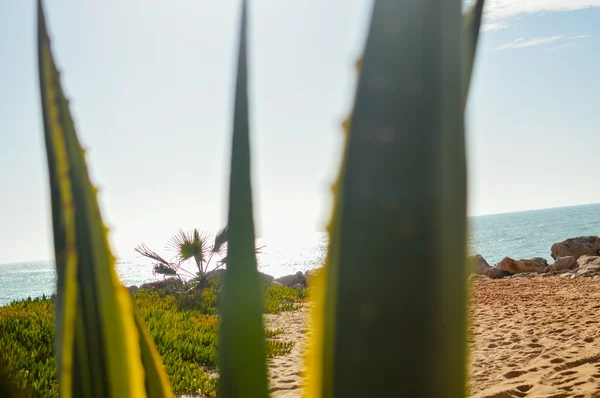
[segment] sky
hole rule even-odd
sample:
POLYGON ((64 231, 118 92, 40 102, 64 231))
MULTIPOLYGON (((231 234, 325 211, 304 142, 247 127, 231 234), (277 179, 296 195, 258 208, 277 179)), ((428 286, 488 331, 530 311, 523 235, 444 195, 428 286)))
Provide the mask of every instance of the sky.
MULTIPOLYGON (((92 181, 100 188, 99 200, 113 251, 124 257, 134 256, 133 248, 140 242, 161 248, 179 228, 214 231, 225 225, 235 64, 240 2, 232 0, 105 0, 101 2, 65 2, 46 0, 47 16, 54 51, 81 142, 86 149, 92 181)), ((595 183, 594 149, 600 142, 596 129, 600 124, 596 101, 600 88, 597 69, 600 59, 600 0, 488 0, 466 116, 469 175, 469 214, 478 215, 600 202, 600 184, 595 183)), ((368 0, 304 0, 300 2, 253 0, 250 7, 249 35, 250 112, 253 159, 252 172, 257 236, 291 237, 323 230, 331 209, 331 185, 339 168, 342 139, 340 124, 349 111, 356 81, 354 63, 363 48, 372 1, 368 0)), ((0 0, 0 221, 0 264, 52 258, 51 216, 36 67, 34 1, 0 0)))

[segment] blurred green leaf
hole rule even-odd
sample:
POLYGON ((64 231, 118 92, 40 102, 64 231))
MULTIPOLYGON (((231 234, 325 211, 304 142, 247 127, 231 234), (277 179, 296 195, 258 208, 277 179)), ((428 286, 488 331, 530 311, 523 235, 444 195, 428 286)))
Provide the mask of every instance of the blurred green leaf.
POLYGON ((220 356, 219 396, 224 398, 243 397, 263 398, 268 396, 264 331, 262 321, 263 298, 256 264, 251 182, 247 82, 247 57, 246 53, 247 29, 247 3, 243 0, 239 46, 231 160, 229 201, 227 271, 224 278, 220 356))
MULTIPOLYGON (((58 378, 61 397, 146 397, 145 374, 156 376, 163 372, 157 361, 142 361, 142 346, 149 344, 139 332, 128 291, 120 283, 114 269, 114 258, 109 249, 106 229, 101 218, 96 197, 97 191, 90 182, 84 157, 60 82, 57 68, 53 59, 41 1, 38 1, 38 53, 40 86, 50 185, 56 266, 57 271, 56 338, 58 378)), ((151 393, 153 397, 172 395, 167 383, 160 391, 151 393)))
POLYGON ((462 44, 461 48, 462 54, 462 94, 463 110, 466 106, 476 52, 482 16, 484 4, 484 0, 477 0, 474 6, 463 16, 462 29, 462 44))
POLYGON ((340 177, 334 187, 335 195, 328 257, 323 281, 317 281, 323 289, 316 297, 315 328, 309 363, 309 397, 334 397, 396 396, 456 398, 464 395, 465 365, 465 299, 466 289, 464 269, 466 225, 466 168, 464 154, 463 109, 461 78, 461 1, 397 2, 379 0, 374 3, 371 25, 364 54, 352 118, 344 124, 349 130, 340 177))

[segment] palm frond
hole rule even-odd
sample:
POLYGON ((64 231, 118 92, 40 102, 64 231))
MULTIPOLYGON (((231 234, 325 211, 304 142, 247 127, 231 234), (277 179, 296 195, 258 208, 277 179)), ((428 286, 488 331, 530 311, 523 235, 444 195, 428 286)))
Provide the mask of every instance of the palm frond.
POLYGON ((143 243, 139 245, 133 249, 138 253, 145 257, 149 258, 161 264, 166 266, 171 267, 173 264, 163 258, 158 254, 149 248, 144 244, 143 243))
POLYGON ((158 274, 165 275, 177 275, 177 270, 170 266, 164 264, 158 263, 156 263, 153 268, 153 273, 154 275, 158 274))
POLYGON ((227 226, 216 233, 214 243, 212 250, 213 254, 214 253, 220 254, 226 245, 228 237, 227 235, 228 231, 228 227, 227 226))
POLYGON ((210 234, 203 232, 199 232, 196 228, 192 231, 185 231, 180 229, 177 234, 173 236, 167 244, 167 248, 176 252, 179 262, 183 262, 193 258, 199 266, 205 259, 207 255, 204 255, 210 251, 210 234))

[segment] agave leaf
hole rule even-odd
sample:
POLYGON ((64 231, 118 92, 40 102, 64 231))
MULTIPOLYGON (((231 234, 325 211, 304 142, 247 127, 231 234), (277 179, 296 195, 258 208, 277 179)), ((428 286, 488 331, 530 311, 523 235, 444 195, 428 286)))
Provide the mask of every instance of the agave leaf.
POLYGON ((477 0, 474 6, 463 16, 462 23, 462 44, 461 48, 462 54, 462 94, 463 110, 466 106, 468 95, 478 40, 484 4, 484 0, 477 0))
POLYGON ((247 85, 247 60, 246 56, 247 14, 246 1, 243 0, 236 84, 230 179, 228 227, 228 247, 227 270, 225 274, 221 312, 222 317, 220 347, 220 364, 219 396, 223 398, 244 397, 264 398, 268 396, 267 384, 265 339, 262 321, 263 298, 257 268, 255 253, 255 240, 252 205, 247 85))
MULTIPOLYGON (((307 367, 307 379, 304 396, 312 398, 329 397, 334 397, 333 386, 333 357, 335 322, 335 312, 338 286, 339 252, 340 243, 339 239, 341 199, 340 190, 341 180, 338 176, 338 182, 333 186, 334 204, 332 218, 327 228, 329 236, 328 250, 324 266, 324 272, 321 272, 308 283, 315 288, 311 292, 311 300, 314 306, 311 312, 312 326, 312 332, 308 347, 308 352, 305 360, 307 367)), ((342 171, 346 163, 345 155, 342 161, 342 171)))
MULTIPOLYGON (((333 382, 333 356, 335 321, 335 312, 337 296, 337 286, 339 263, 340 239, 340 211, 342 207, 342 199, 341 190, 343 172, 346 168, 347 160, 348 138, 351 118, 347 118, 342 124, 342 130, 345 136, 340 172, 332 188, 334 203, 332 217, 326 230, 329 236, 327 254, 323 268, 325 272, 321 272, 310 281, 309 285, 315 287, 311 292, 311 299, 313 306, 311 311, 312 331, 305 360, 307 367, 307 380, 303 396, 313 398, 334 397, 333 382)), ((358 73, 360 73, 363 58, 359 58, 355 65, 358 73)))
POLYGON ((463 140, 460 43, 461 25, 461 1, 399 2, 375 0, 352 117, 344 124, 349 130, 340 176, 334 187, 334 213, 329 227, 330 244, 326 267, 318 296, 309 366, 307 397, 333 397, 398 396, 451 398, 464 396, 465 350, 465 300, 464 265, 466 226, 465 207, 466 187, 463 140))
POLYGON ((139 315, 135 313, 135 321, 138 333, 140 334, 140 340, 141 358, 145 371, 145 385, 148 398, 161 398, 173 396, 166 373, 153 340, 145 325, 139 315))
MULTIPOLYGON (((144 374, 157 375, 164 371, 153 363, 141 360, 144 351, 139 346, 146 344, 135 323, 134 308, 127 291, 119 282, 114 267, 114 258, 109 249, 106 231, 99 212, 95 189, 90 182, 83 152, 77 138, 73 122, 60 84, 59 75, 52 55, 41 1, 38 1, 38 55, 41 96, 50 185, 57 279, 56 330, 57 365, 61 397, 147 397, 144 374), (144 369, 144 365, 155 368, 144 369)), ((163 389, 168 394, 152 396, 168 396, 170 392, 167 384, 163 389)))

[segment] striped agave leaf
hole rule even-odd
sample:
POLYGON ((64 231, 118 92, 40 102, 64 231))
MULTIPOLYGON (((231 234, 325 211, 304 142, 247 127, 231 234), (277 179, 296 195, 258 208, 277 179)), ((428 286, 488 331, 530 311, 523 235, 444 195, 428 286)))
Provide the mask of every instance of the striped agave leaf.
POLYGON ((466 106, 474 62, 477 46, 484 4, 484 0, 477 0, 474 6, 463 16, 462 29, 462 45, 461 49, 462 53, 462 90, 463 108, 466 106))
POLYGON ((247 3, 243 0, 237 71, 231 160, 229 202, 227 272, 225 273, 221 313, 222 317, 220 335, 220 364, 219 396, 224 398, 243 397, 268 397, 264 330, 262 323, 263 300, 255 254, 255 238, 252 205, 247 85, 247 58, 246 54, 247 20, 247 3))
POLYGON ((330 241, 323 279, 315 281, 317 286, 313 316, 313 335, 307 362, 309 370, 306 397, 363 397, 368 396, 459 397, 465 394, 465 339, 466 277, 465 273, 466 223, 466 172, 463 118, 464 102, 472 67, 483 2, 479 2, 461 24, 461 0, 414 1, 396 2, 375 0, 351 121, 344 122, 347 139, 340 174, 334 188, 334 211, 329 227, 330 241), (462 25, 469 34, 461 41, 462 25), (470 50, 461 53, 461 45, 470 46, 470 50))
POLYGON ((56 328, 56 340, 58 379, 61 397, 166 397, 172 395, 166 376, 154 345, 142 322, 135 315, 133 305, 127 291, 119 282, 114 267, 114 258, 108 246, 107 233, 99 211, 95 189, 90 182, 83 151, 78 140, 52 55, 41 1, 38 1, 38 56, 41 97, 49 174, 57 281, 56 328))

